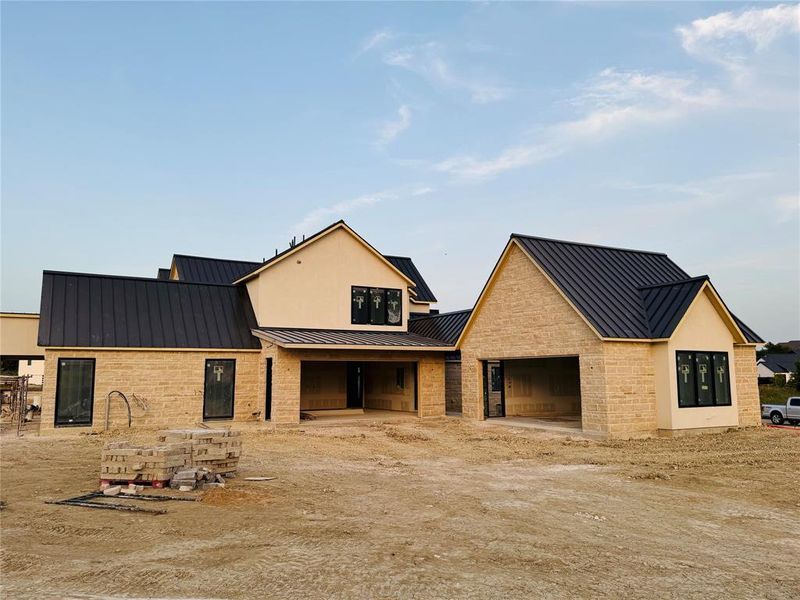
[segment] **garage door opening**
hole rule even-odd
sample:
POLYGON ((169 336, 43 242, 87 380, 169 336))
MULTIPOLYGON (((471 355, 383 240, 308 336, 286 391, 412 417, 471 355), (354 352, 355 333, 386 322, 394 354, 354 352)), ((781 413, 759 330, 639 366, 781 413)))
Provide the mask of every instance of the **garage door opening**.
POLYGON ((506 417, 522 417, 535 419, 573 428, 581 428, 581 407, 579 362, 578 357, 555 357, 496 361, 488 360, 483 362, 484 414, 485 418, 506 417))
POLYGON ((301 384, 300 411, 315 416, 347 415, 360 414, 370 411, 390 411, 412 413, 417 412, 417 364, 413 362, 385 362, 303 361, 301 365, 301 384))

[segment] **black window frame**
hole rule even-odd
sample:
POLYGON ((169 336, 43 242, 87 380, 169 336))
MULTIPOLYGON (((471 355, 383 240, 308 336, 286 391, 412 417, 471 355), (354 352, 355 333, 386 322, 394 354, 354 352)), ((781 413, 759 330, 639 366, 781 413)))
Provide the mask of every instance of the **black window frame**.
POLYGON ((351 324, 393 327, 402 327, 404 322, 403 315, 403 288, 392 288, 358 285, 351 285, 351 324), (400 320, 396 323, 389 323, 387 292, 396 292, 399 296, 399 300, 401 305, 400 312, 400 320), (379 323, 373 322, 372 317, 371 299, 373 290, 382 292, 383 300, 383 322, 379 323), (366 320, 358 319, 353 305, 355 290, 366 290, 367 304, 366 320))
POLYGON ((677 400, 678 408, 704 408, 727 407, 732 406, 732 393, 730 373, 731 365, 729 352, 725 351, 691 350, 675 350, 675 366, 677 386, 677 400), (698 355, 708 355, 708 363, 711 367, 710 374, 711 388, 710 392, 711 404, 700 404, 700 390, 698 378, 698 355), (691 355, 692 370, 691 375, 693 382, 693 403, 682 402, 681 393, 681 374, 680 369, 681 355, 691 355), (718 402, 717 386, 714 367, 716 356, 725 355, 726 366, 727 396, 722 402, 718 402))
POLYGON ((93 414, 96 377, 96 358, 90 357, 58 357, 54 413, 54 427, 82 427, 93 425, 93 414), (88 421, 59 422, 58 418, 59 410, 58 411, 61 393, 61 387, 60 385, 62 373, 62 362, 89 361, 92 363, 92 369, 90 401, 88 421))
POLYGON ((236 358, 206 358, 204 362, 203 379, 204 379, 203 398, 203 409, 202 421, 219 420, 230 420, 234 418, 235 410, 235 397, 236 375, 236 358), (207 385, 208 381, 207 377, 208 363, 213 361, 216 362, 233 362, 233 373, 231 385, 231 410, 230 415, 220 415, 208 417, 206 414, 207 392, 207 385))

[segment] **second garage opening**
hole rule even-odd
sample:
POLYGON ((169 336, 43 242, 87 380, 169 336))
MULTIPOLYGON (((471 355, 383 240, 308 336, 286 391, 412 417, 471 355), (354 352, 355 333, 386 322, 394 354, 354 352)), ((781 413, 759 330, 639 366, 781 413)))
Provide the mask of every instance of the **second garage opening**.
POLYGON ((578 357, 556 357, 552 358, 533 358, 496 361, 488 360, 483 362, 484 382, 484 416, 488 418, 495 417, 530 417, 580 425, 581 415, 580 374, 578 357))

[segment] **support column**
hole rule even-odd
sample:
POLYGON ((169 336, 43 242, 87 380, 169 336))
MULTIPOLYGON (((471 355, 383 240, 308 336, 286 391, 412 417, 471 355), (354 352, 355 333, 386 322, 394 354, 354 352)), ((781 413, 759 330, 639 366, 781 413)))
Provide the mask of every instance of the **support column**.
POLYGON ((263 349, 262 358, 265 362, 267 357, 273 358, 272 371, 272 399, 271 422, 276 425, 299 424, 300 420, 301 364, 299 353, 283 349, 269 342, 262 341, 263 349))

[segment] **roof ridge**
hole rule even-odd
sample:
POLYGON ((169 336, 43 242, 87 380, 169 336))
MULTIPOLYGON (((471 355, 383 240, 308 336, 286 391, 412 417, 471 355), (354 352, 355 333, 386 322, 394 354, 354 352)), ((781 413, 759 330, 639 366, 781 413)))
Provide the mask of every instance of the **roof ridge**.
POLYGON ((656 284, 641 286, 637 286, 638 290, 650 289, 651 288, 661 287, 702 280, 706 281, 710 281, 710 275, 702 275, 700 276, 680 279, 656 284))
POLYGON ((43 270, 42 274, 81 277, 87 277, 128 280, 137 281, 143 281, 172 284, 195 285, 202 285, 219 287, 236 288, 237 286, 230 284, 225 284, 206 282, 194 282, 179 280, 171 280, 154 278, 150 277, 136 276, 114 275, 98 273, 72 272, 48 270, 43 270))
POLYGON ((660 252, 619 247, 596 244, 566 240, 529 235, 516 233, 512 233, 510 237, 513 238, 523 238, 570 245, 596 248, 643 254, 667 256, 666 252, 660 252))
POLYGON ((261 264, 262 261, 257 261, 234 259, 229 259, 203 256, 174 253, 173 257, 193 258, 196 259, 209 260, 227 262, 237 262, 244 263, 261 264))

